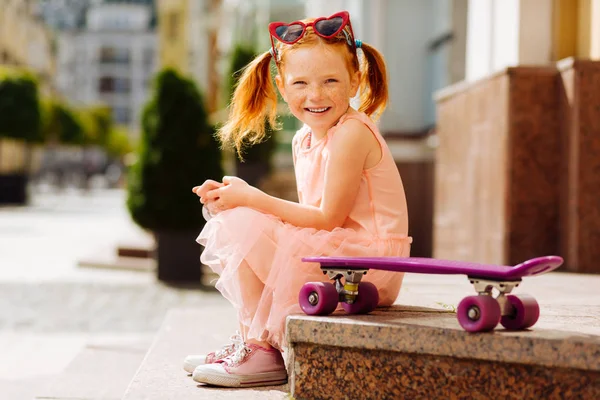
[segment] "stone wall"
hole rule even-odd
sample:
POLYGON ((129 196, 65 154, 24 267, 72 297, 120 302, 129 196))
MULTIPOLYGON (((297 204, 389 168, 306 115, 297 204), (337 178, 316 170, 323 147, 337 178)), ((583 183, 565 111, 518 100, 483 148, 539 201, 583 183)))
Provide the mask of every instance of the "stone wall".
POLYGON ((559 175, 560 149, 558 130, 557 71, 553 68, 519 67, 507 69, 484 80, 468 85, 463 84, 447 89, 438 96, 438 125, 439 145, 436 156, 434 232, 434 257, 503 264, 515 263, 540 255, 556 253, 557 245, 559 196, 557 183, 559 175))

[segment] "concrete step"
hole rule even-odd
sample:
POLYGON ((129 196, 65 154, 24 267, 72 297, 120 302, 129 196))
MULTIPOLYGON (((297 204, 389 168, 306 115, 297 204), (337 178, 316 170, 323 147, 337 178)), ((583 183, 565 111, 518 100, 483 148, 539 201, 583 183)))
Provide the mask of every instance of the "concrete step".
POLYGON ((41 376, 43 377, 27 378, 21 378, 14 380, 0 379, 0 392, 2 399, 19 400, 29 400, 36 399, 36 394, 39 394, 41 388, 45 388, 53 382, 54 376, 41 376))
POLYGON ((123 256, 119 255, 111 246, 99 246, 99 248, 94 250, 94 252, 80 258, 77 264, 79 267, 94 268, 102 268, 122 270, 126 270, 146 272, 150 272, 156 270, 156 261, 152 258, 141 257, 123 256))
POLYGON ((511 332, 497 328, 494 332, 469 334, 459 326, 453 309, 463 297, 474 293, 464 276, 407 275, 396 306, 378 309, 370 315, 350 316, 339 312, 327 317, 296 315, 288 318, 287 333, 290 344, 291 373, 290 382, 291 395, 298 398, 486 398, 492 393, 499 398, 600 398, 600 310, 600 276, 553 273, 523 281, 514 293, 529 293, 539 300, 541 311, 540 321, 529 331, 511 332))
POLYGON ((14 400, 30 400, 43 391, 72 361, 85 345, 86 341, 86 335, 76 334, 54 334, 50 333, 42 334, 34 334, 23 332, 0 332, 0 350, 2 355, 0 365, 0 398, 14 400))
POLYGON ((289 398, 287 385, 272 387, 245 389, 224 389, 207 386, 194 382, 182 367, 183 359, 189 354, 203 354, 221 347, 238 327, 235 311, 227 304, 200 309, 175 309, 170 311, 135 376, 131 382, 124 397, 125 400, 158 399, 162 400, 177 399, 282 399, 289 398))
POLYGON ((36 393, 36 399, 83 399, 96 400, 105 399, 116 400, 121 399, 127 388, 130 380, 137 370, 152 341, 152 335, 130 335, 130 337, 118 337, 90 342, 85 347, 73 360, 63 372, 54 377, 50 383, 36 393))
POLYGON ((116 333, 112 334, 64 333, 33 334, 21 332, 2 332, 0 336, 0 347, 2 354, 0 365, 0 399, 25 400, 49 398, 56 399, 119 399, 123 394, 129 381, 134 374, 153 338, 152 333, 116 333))

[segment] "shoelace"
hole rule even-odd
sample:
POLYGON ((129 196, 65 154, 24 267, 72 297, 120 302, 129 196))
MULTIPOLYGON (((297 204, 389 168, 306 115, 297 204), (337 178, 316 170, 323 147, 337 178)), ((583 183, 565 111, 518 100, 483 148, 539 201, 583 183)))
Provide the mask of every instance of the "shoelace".
POLYGON ((231 343, 225 346, 219 350, 215 352, 215 358, 218 359, 223 358, 229 355, 235 351, 241 345, 243 345, 243 339, 238 330, 236 333, 230 337, 231 343))
POLYGON ((248 354, 252 352, 252 349, 249 347, 244 343, 243 342, 241 346, 237 348, 235 352, 224 359, 225 362, 229 365, 237 365, 241 363, 246 357, 248 354))

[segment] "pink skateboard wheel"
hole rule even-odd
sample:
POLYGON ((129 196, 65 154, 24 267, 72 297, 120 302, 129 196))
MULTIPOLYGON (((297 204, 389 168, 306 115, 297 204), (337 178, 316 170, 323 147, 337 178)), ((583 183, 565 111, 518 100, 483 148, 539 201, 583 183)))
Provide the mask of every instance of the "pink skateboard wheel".
POLYGON ((339 299, 338 292, 333 284, 324 282, 308 282, 303 285, 299 294, 299 303, 303 311, 308 315, 327 315, 332 313, 336 309, 339 299))
POLYGON ((360 282, 358 289, 358 294, 356 299, 354 303, 350 304, 343 302, 342 306, 348 314, 364 314, 368 313, 372 311, 377 307, 379 300, 378 290, 375 285, 369 282, 360 282))
POLYGON ((501 315, 500 307, 496 299, 491 296, 485 295, 479 295, 477 296, 470 296, 463 299, 459 304, 457 310, 457 317, 460 325, 468 332, 480 332, 493 330, 497 325, 500 319, 501 315))
POLYGON ((525 294, 521 294, 517 295, 507 295, 507 300, 513 308, 513 314, 502 316, 500 322, 502 326, 509 330, 519 330, 526 329, 534 325, 537 321, 539 317, 539 306, 536 300, 532 296, 525 294))

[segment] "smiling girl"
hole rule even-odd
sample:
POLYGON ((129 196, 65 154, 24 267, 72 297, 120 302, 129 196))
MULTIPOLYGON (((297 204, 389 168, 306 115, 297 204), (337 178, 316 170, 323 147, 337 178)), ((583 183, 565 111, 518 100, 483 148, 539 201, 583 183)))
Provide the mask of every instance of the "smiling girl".
MULTIPOLYGON (((285 316, 300 312, 298 294, 303 284, 309 281, 328 281, 317 264, 303 263, 300 258, 307 256, 409 256, 410 242, 405 194, 400 176, 390 151, 371 118, 383 113, 388 97, 386 69, 382 55, 374 48, 355 39, 347 11, 329 17, 288 23, 276 22, 269 25, 272 48, 260 55, 245 69, 232 99, 229 121, 218 131, 221 141, 241 151, 242 143, 259 141, 264 137, 266 123, 275 124, 277 97, 270 70, 272 60, 277 67, 276 86, 294 116, 305 124, 293 138, 293 154, 299 202, 292 202, 273 197, 235 177, 224 177, 222 182, 207 181, 193 190, 213 216, 199 235, 198 242, 205 247, 200 260, 221 276, 215 286, 237 309, 241 333, 232 337, 232 343, 213 353, 185 358, 184 367, 197 382, 230 387, 271 385, 285 383, 287 375, 281 352, 285 346, 285 316), (350 107, 350 100, 360 89, 360 105, 357 110, 350 107)), ((377 286, 380 305, 391 305, 398 296, 403 276, 394 272, 370 271, 364 280, 377 286)))

